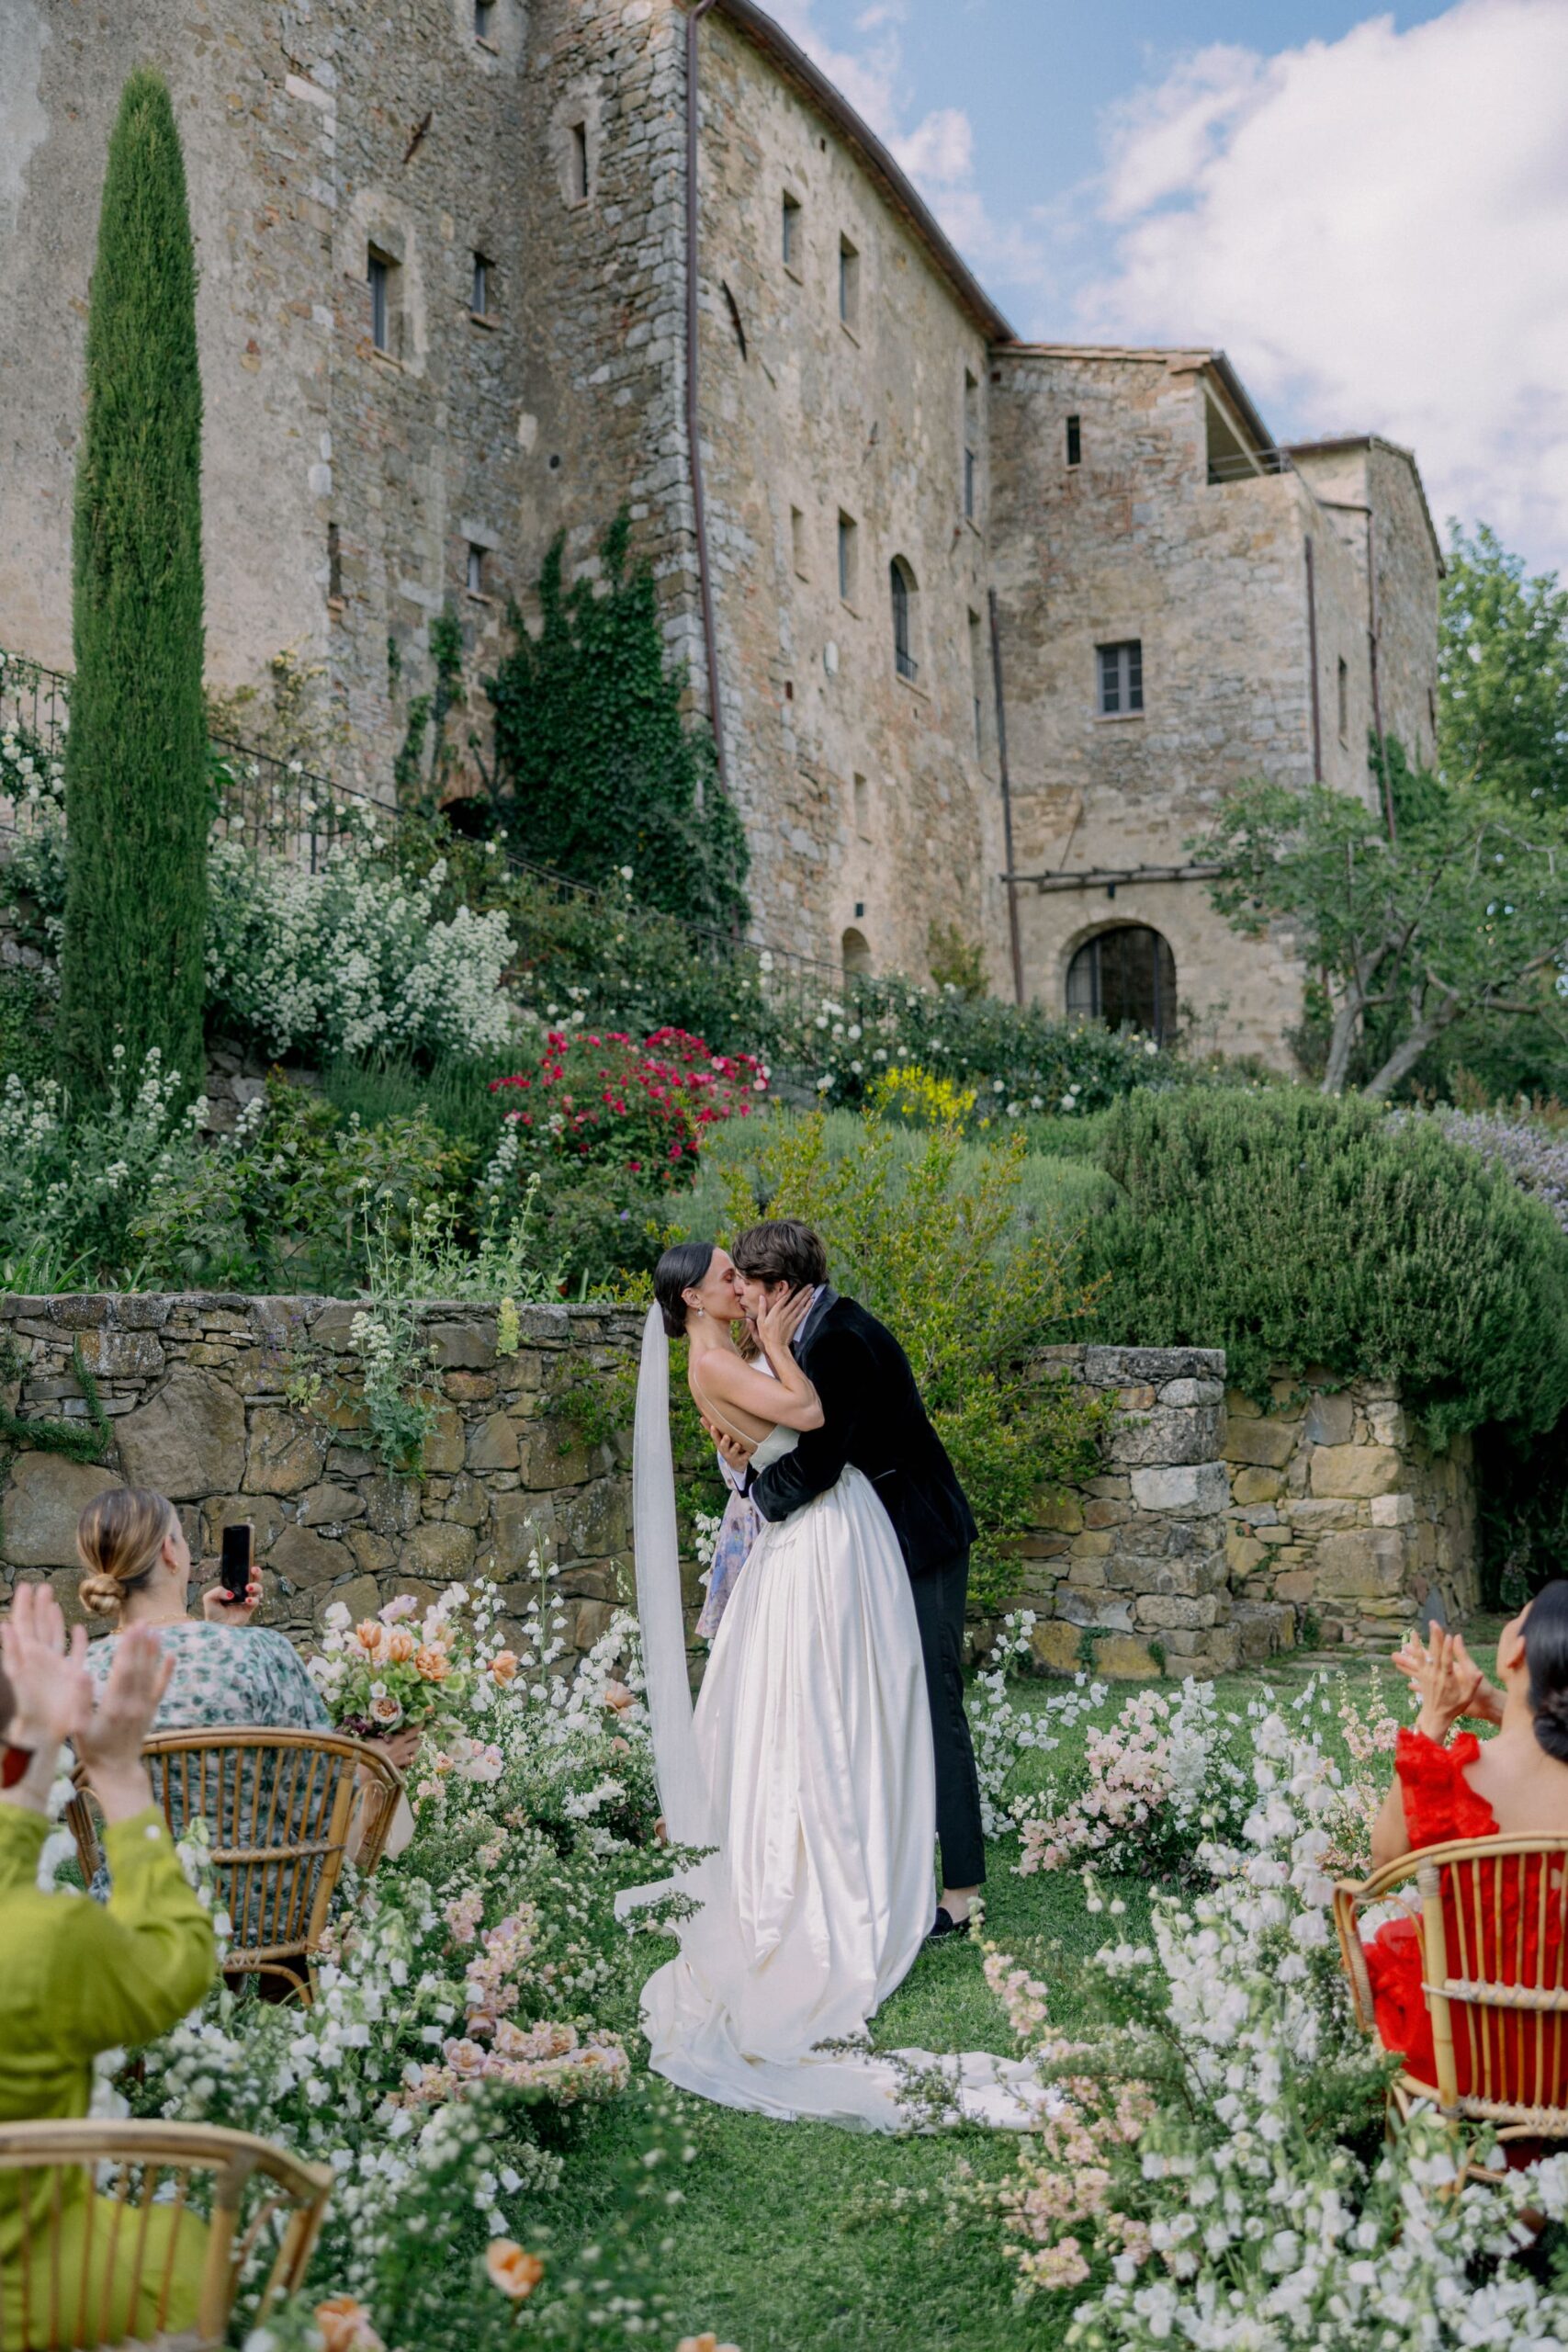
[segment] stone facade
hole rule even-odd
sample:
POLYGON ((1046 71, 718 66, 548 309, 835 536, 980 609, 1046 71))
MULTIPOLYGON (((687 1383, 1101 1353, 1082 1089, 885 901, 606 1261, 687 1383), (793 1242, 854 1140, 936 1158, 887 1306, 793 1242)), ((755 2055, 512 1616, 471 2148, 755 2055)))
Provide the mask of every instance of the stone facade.
POLYGON ((1237 1612, 1231 1599, 1225 1552, 1227 1478, 1221 1453, 1224 1392, 1223 1351, 1081 1346, 1053 1351, 1080 1382, 1114 1397, 1122 1409, 1108 1441, 1102 1471, 1077 1495, 1064 1498, 1023 1547, 1024 1571, 1019 1605, 1035 1609, 1034 1656, 1048 1669, 1069 1672, 1083 1668, 1109 1677, 1193 1676, 1205 1680, 1272 1646, 1282 1611, 1237 1612))
POLYGON ((1148 926, 1170 944, 1177 997, 1203 1043, 1289 1063, 1285 1033, 1299 1017, 1303 974, 1288 935, 1245 941, 1214 916, 1201 872, 1163 879, 1143 869, 1201 866, 1201 840, 1224 788, 1249 775, 1373 797, 1365 748, 1374 712, 1364 516, 1348 501, 1374 507, 1382 721, 1416 757, 1432 758, 1439 560, 1408 455, 1363 441, 1296 460, 1274 448, 1221 354, 1011 346, 992 353, 994 560, 1001 602, 1017 871, 1026 987, 1055 1012, 1069 1009, 1068 967, 1089 941, 1128 925, 1148 926), (1100 707, 1098 649, 1130 642, 1141 647, 1142 707, 1108 714, 1100 707))
POLYGON ((421 1328, 440 1365, 443 1397, 423 1482, 391 1475, 368 1445, 353 1404, 308 1412, 289 1403, 287 1385, 302 1347, 351 1366, 353 1304, 311 1299, 197 1294, 0 1298, 0 1330, 18 1367, 3 1392, 7 1409, 25 1418, 85 1419, 87 1409, 73 1363, 77 1346, 113 1429, 114 1454, 101 1468, 18 1444, 11 1453, 0 1504, 0 1577, 48 1575, 75 1615, 75 1520, 92 1495, 121 1481, 155 1487, 176 1503, 195 1557, 211 1578, 225 1521, 251 1519, 267 1591, 263 1621, 306 1635, 333 1600, 367 1614, 401 1589, 430 1598, 450 1580, 493 1577, 514 1614, 528 1604, 530 1552, 557 1562, 570 1646, 588 1648, 630 1593, 629 1481, 617 1446, 584 1447, 548 1401, 562 1387, 636 1357, 641 1317, 599 1306, 522 1308, 518 1351, 497 1357, 495 1314, 468 1306, 428 1306, 421 1328))
MULTIPOLYGON (((1021 347, 881 144, 754 0, 719 0, 699 25, 698 403, 728 781, 746 822, 767 934, 829 963, 924 971, 933 922, 984 943, 994 985, 1011 986, 988 594, 998 590, 1020 872, 1175 864, 1224 782, 1260 770, 1290 782, 1312 772, 1305 547, 1314 544, 1320 761, 1326 779, 1363 790, 1371 681, 1366 515, 1372 507, 1382 715, 1413 751, 1429 747, 1438 563, 1412 461, 1379 442, 1325 444, 1283 460, 1219 355, 1021 347), (1146 646, 1147 707, 1136 722, 1095 719, 1094 646, 1134 635, 1146 646), (908 637, 898 660, 891 604, 895 561, 908 596, 908 637), (1066 417, 1080 420, 1081 462, 1065 466, 1066 417)), ((558 530, 572 573, 592 576, 598 538, 623 502, 659 580, 666 637, 699 709, 709 706, 686 405, 685 7, 680 0, 394 0, 370 17, 341 0, 125 0, 112 11, 8 0, 0 25, 0 646, 69 667, 70 520, 85 312, 106 141, 125 74, 149 63, 169 77, 185 142, 200 273, 209 664, 216 685, 255 684, 284 647, 326 677, 322 727, 344 779, 386 792, 412 699, 431 687, 430 622, 449 606, 463 624, 468 702, 448 730, 460 747, 487 722, 480 686, 558 530), (386 348, 372 337, 371 256, 386 273, 386 348)), ((1301 993, 1289 940, 1246 945, 1212 913, 1201 883, 1138 881, 1022 899, 1027 988, 1059 1011, 1074 951, 1105 929, 1146 923, 1164 934, 1204 1041, 1280 1057, 1301 993)))
POLYGON ((1436 1593, 1444 1621, 1456 1623, 1477 1606, 1477 1496, 1468 1436, 1437 1455, 1421 1442, 1393 1386, 1362 1380, 1338 1389, 1280 1378, 1270 1410, 1235 1392, 1229 1396, 1222 1448, 1229 1471, 1228 1563, 1233 1585, 1245 1602, 1288 1605, 1324 1645, 1386 1648, 1436 1593))

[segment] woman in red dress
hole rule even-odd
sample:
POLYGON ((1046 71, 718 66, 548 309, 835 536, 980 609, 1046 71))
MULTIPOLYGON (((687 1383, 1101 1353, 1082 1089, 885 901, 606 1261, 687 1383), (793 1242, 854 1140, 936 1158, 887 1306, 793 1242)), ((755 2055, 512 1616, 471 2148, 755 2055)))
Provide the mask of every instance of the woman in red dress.
MULTIPOLYGON (((1459 1638, 1434 1626, 1428 1649, 1414 1635, 1393 1661, 1414 1681, 1422 1700, 1415 1729, 1398 1732, 1394 1778, 1371 1833, 1374 1868, 1425 1847, 1501 1835, 1568 1837, 1568 1580, 1555 1580, 1502 1630, 1495 1658, 1501 1689, 1489 1683, 1459 1638), (1466 1731, 1448 1745, 1451 1728, 1461 1715, 1498 1724, 1496 1736, 1483 1743, 1466 1731)), ((1366 1950, 1378 2030, 1386 2048, 1404 2053, 1410 2073, 1425 2084, 1436 2084, 1436 2060, 1422 1985, 1421 1951, 1415 1919, 1403 1917, 1385 1925, 1366 1950)), ((1521 1895, 1517 1873, 1509 1873, 1498 1951, 1492 1958, 1505 1980, 1535 1981, 1542 1923, 1549 1946, 1561 1941, 1563 1905, 1554 1883, 1541 1904, 1538 1863, 1532 1861, 1521 1895)), ((1456 2052, 1461 2095, 1467 2088, 1469 2047, 1461 2036, 1456 2052)), ((1549 1976, 1561 1982, 1562 1958, 1548 1951, 1549 1976)), ((1459 1949, 1450 1917, 1450 1946, 1459 1949)), ((1498 2054, 1509 2073, 1507 2048, 1498 2054)))

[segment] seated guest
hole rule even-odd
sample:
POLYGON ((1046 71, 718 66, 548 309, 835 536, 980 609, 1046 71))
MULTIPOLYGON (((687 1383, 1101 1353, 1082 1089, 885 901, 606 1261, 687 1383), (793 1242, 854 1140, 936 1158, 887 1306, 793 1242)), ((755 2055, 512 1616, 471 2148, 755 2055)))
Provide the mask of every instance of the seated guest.
MULTIPOLYGON (((1496 1653, 1500 1690, 1487 1683, 1459 1639, 1433 1624, 1428 1646, 1413 1635, 1394 1662, 1416 1684, 1421 1702, 1416 1727, 1398 1732, 1394 1780, 1372 1829, 1372 1860, 1379 1868, 1410 1851, 1458 1840, 1510 1835, 1568 1838, 1568 1579, 1547 1585, 1503 1630, 1496 1653), (1448 1743, 1450 1731, 1462 1713, 1498 1723, 1498 1734, 1483 1744, 1469 1732, 1448 1743)), ((1379 2033, 1386 2047, 1403 2053, 1413 2075, 1435 2085, 1436 2056, 1422 1986, 1421 1948, 1415 1919, 1403 1917, 1384 1926, 1366 1950, 1379 2033)), ((1541 1935, 1560 1941, 1560 1905, 1540 1903, 1539 1862, 1531 1862, 1522 1892, 1517 1874, 1508 1879, 1499 1950, 1519 1954, 1518 1975, 1534 1978, 1541 1935)), ((1466 2092, 1467 2052, 1459 2046, 1460 2091, 1466 2092)), ((1460 1950, 1450 1918, 1450 1950, 1460 1950)))
MULTIPOLYGON (((87 1648, 87 1670, 100 1686, 111 1673, 123 1628, 144 1628, 152 1633, 173 1669, 152 1728, 160 1731, 231 1726, 331 1731, 329 1713, 291 1643, 282 1633, 255 1627, 251 1622, 262 1599, 261 1575, 254 1569, 244 1600, 232 1601, 219 1582, 200 1594, 201 1617, 189 1613, 192 1556, 177 1513, 169 1499, 152 1490, 122 1487, 106 1490, 86 1506, 77 1525, 76 1548, 85 1572, 77 1589, 84 1610, 107 1620, 115 1630, 87 1648)), ((398 1770, 405 1770, 418 1749, 420 1734, 405 1730, 374 1743, 398 1770)), ((412 1834, 412 1814, 400 1804, 387 1850, 399 1851, 412 1834)), ((362 1814, 350 1830, 349 1852, 356 1852, 363 1826, 362 1814)))
POLYGON ((231 1601, 220 1582, 201 1593, 199 1617, 189 1611, 192 1557, 178 1515, 166 1498, 146 1488, 110 1487, 88 1504, 78 1523, 75 1544, 85 1572, 77 1589, 83 1610, 109 1622, 110 1634, 88 1648, 87 1670, 101 1684, 111 1671, 122 1629, 137 1625, 152 1630, 173 1672, 153 1728, 166 1730, 233 1724, 310 1730, 330 1729, 328 1711, 287 1636, 251 1624, 262 1597, 260 1575, 254 1569, 244 1600, 231 1601))
MULTIPOLYGON (((88 2114, 96 2052, 144 2043, 171 2027, 203 1997, 215 1973, 212 1923, 186 1880, 139 1753, 173 1669, 151 1631, 133 1628, 118 1645, 110 1671, 96 1689, 85 1668, 81 1628, 67 1647, 61 1611, 47 1588, 20 1585, 0 1634, 0 2120, 81 2118, 88 2114), (71 1741, 102 1810, 114 1888, 106 1905, 37 1888, 37 1872, 60 1746, 71 1741)), ((0 2341, 14 2347, 151 2338, 164 2275, 170 2278, 169 2332, 194 2326, 206 2242, 204 2225, 171 2204, 149 2208, 139 2293, 121 2274, 135 2242, 109 2198, 93 2201, 85 2169, 29 2176, 0 2172, 0 2341), (24 2325, 19 2256, 26 2233, 36 2261, 29 2327, 24 2325), (62 2334, 51 2334, 47 2279, 62 2280, 62 2334)))

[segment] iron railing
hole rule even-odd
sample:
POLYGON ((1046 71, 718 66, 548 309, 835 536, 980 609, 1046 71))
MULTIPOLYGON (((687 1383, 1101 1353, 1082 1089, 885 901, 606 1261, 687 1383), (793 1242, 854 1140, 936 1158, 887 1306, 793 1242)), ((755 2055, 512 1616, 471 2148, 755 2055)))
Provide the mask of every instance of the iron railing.
MULTIPOLYGON (((231 738, 215 738, 210 745, 215 831, 260 853, 318 873, 337 843, 364 843, 377 825, 396 819, 397 808, 371 793, 231 738)), ((697 961, 757 980, 772 1012, 802 1018, 824 998, 841 994, 847 983, 840 967, 772 942, 637 908, 622 897, 502 850, 499 854, 550 904, 581 906, 611 930, 633 924, 666 938, 672 925, 697 961)), ((0 738, 13 730, 44 763, 62 759, 69 716, 70 676, 0 648, 0 738)), ((526 907, 518 909, 512 923, 524 960, 548 944, 539 929, 531 935, 526 907)), ((0 842, 27 827, 26 805, 0 798, 0 842)))

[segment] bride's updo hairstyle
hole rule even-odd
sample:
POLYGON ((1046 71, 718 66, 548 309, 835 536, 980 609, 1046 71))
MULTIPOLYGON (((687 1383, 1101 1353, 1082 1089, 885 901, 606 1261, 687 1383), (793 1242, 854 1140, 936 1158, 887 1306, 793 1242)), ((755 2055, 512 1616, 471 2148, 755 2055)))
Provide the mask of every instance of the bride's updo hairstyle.
POLYGON ((85 1572, 77 1589, 85 1611, 119 1624, 127 1599, 146 1589, 159 1559, 165 1538, 177 1523, 173 1503, 154 1490, 116 1487, 96 1497, 81 1514, 76 1532, 76 1550, 85 1572))
POLYGON ((687 1329, 687 1308, 682 1294, 686 1289, 699 1286, 705 1278, 714 1257, 714 1245, 709 1242, 686 1242, 667 1250, 660 1260, 654 1274, 654 1296, 660 1309, 666 1333, 671 1340, 684 1336, 687 1329))
POLYGON ((1568 1579, 1556 1579, 1547 1584, 1530 1601, 1523 1628, 1526 1665, 1529 1676, 1529 1700, 1536 1738, 1545 1752, 1559 1760, 1568 1762, 1568 1579))

